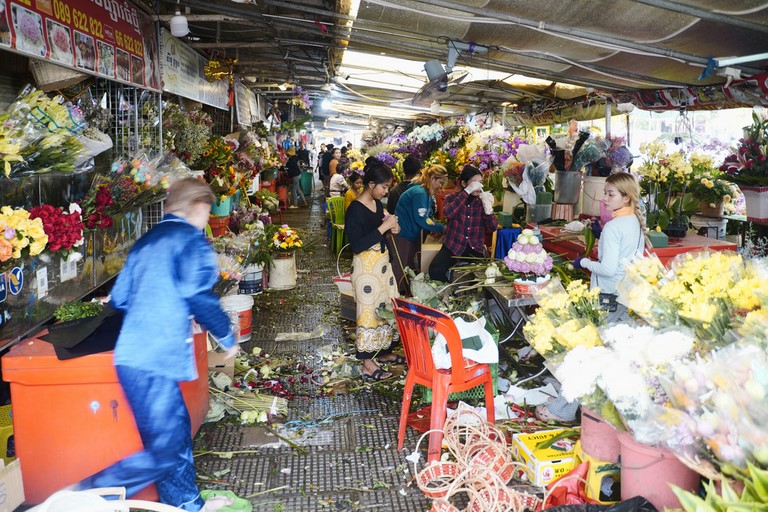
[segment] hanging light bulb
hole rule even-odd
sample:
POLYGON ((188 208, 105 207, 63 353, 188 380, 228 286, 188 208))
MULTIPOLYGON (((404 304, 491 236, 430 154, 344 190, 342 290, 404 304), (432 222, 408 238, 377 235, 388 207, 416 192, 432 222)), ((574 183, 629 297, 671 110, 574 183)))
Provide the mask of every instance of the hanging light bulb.
POLYGON ((185 16, 181 15, 180 10, 177 9, 174 16, 170 20, 169 22, 171 33, 174 37, 182 37, 186 36, 189 32, 188 21, 185 16))
POLYGON ((430 112, 435 115, 439 114, 441 106, 439 102, 437 101, 433 101, 430 106, 430 112))

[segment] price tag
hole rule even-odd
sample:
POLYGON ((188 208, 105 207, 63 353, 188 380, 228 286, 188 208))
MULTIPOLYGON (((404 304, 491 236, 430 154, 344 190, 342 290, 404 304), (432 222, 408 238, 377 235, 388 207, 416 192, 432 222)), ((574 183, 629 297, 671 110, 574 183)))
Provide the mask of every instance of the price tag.
POLYGON ((48 282, 47 267, 41 267, 36 272, 37 286, 38 298, 42 298, 48 296, 48 282))
POLYGON ((73 279, 77 276, 77 261, 73 258, 68 258, 66 259, 62 259, 60 263, 60 281, 63 282, 73 279))

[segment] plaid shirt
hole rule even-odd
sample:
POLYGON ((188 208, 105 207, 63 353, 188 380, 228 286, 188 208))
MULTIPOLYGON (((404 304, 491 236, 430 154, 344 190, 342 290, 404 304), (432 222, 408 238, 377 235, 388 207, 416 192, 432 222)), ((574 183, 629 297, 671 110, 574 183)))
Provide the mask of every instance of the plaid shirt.
POLYGON ((484 243, 485 231, 495 231, 499 225, 494 214, 488 215, 484 213, 482 203, 479 197, 468 195, 464 190, 449 195, 444 199, 443 214, 449 220, 444 232, 445 237, 444 244, 454 255, 461 256, 468 247, 482 254, 486 254, 486 249, 484 243))

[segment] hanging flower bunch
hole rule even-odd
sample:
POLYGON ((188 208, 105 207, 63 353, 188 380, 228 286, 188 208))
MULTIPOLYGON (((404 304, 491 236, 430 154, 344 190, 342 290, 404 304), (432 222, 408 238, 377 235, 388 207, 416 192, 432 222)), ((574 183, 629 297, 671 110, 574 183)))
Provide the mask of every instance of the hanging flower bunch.
POLYGON ((273 246, 275 251, 292 251, 300 249, 303 245, 303 243, 295 230, 284 224, 278 228, 272 237, 273 246))
POLYGON ((14 209, 8 206, 3 206, 0 210, 0 270, 7 270, 13 259, 18 259, 28 256, 35 256, 39 254, 45 249, 48 239, 44 229, 43 221, 39 218, 31 219, 28 211, 24 209, 14 209))
POLYGON ((184 112, 178 104, 167 103, 163 113, 163 139, 164 149, 172 151, 187 165, 194 166, 202 154, 207 142, 211 136, 213 122, 210 116, 201 110, 184 112))
POLYGON ((109 212, 115 203, 112 197, 110 185, 103 182, 101 183, 95 183, 89 190, 85 198, 81 201, 82 217, 85 228, 90 230, 99 229, 106 229, 112 226, 113 220, 109 212))
POLYGON ((47 249, 52 253, 60 251, 65 252, 80 246, 84 243, 83 232, 84 226, 81 217, 81 207, 77 204, 71 203, 67 212, 60 207, 54 207, 50 205, 43 205, 34 207, 29 210, 30 220, 39 218, 42 222, 45 233, 48 237, 47 249))
POLYGON ((293 95, 288 101, 289 104, 297 106, 303 110, 309 111, 312 106, 312 102, 307 92, 302 90, 301 86, 297 86, 292 90, 293 95))

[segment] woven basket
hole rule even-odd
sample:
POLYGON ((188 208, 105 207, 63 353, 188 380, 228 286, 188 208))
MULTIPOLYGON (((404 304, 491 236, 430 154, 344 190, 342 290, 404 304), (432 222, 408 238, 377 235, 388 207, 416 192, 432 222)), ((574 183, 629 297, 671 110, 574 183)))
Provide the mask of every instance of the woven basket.
POLYGON ((452 484, 461 472, 461 468, 455 463, 442 461, 438 461, 427 467, 418 473, 416 481, 418 488, 427 496, 431 498, 438 498, 445 497, 452 484))
POLYGON ((37 85, 42 91, 47 92, 72 86, 88 78, 88 75, 68 68, 40 60, 30 59, 29 64, 29 68, 37 85))

